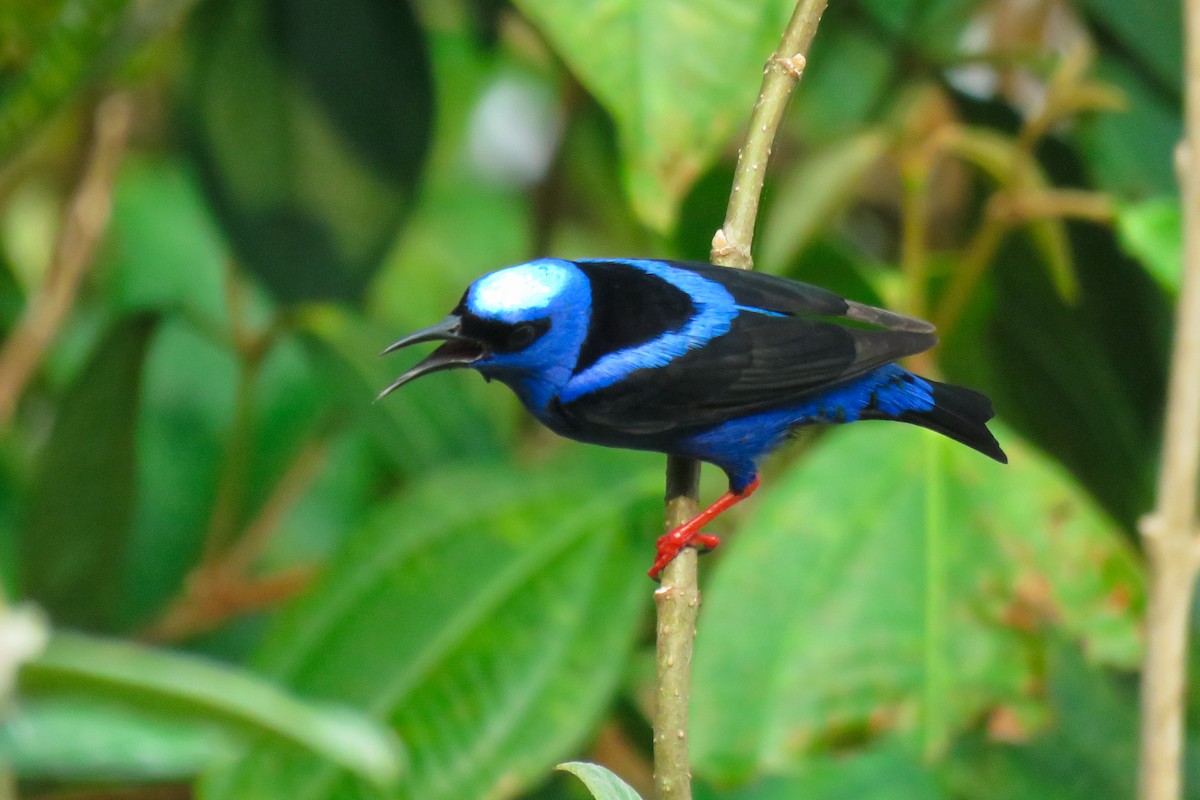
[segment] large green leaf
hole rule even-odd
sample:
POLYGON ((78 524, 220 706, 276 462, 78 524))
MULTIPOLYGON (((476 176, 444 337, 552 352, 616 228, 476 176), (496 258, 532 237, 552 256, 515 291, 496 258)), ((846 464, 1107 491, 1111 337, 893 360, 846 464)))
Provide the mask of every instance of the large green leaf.
POLYGON ((117 567, 122 561, 131 527, 134 505, 135 433, 143 359, 159 321, 155 315, 132 316, 115 325, 98 346, 63 402, 39 464, 28 517, 21 536, 21 582, 24 593, 46 608, 57 623, 100 630, 112 626, 120 580, 117 567))
POLYGON ((195 51, 189 92, 182 110, 192 148, 216 215, 244 265, 284 301, 358 298, 379 266, 413 194, 428 143, 432 114, 432 93, 423 37, 407 2, 382 0, 333 5, 320 0, 213 0, 200 9, 191 32, 195 51))
MULTIPOLYGON (((1094 186, 1128 199, 1137 199, 1173 193, 1177 186, 1173 160, 1174 149, 1182 134, 1182 122, 1178 95, 1155 85, 1145 72, 1134 69, 1120 58, 1101 58, 1096 70, 1096 77, 1117 87, 1127 100, 1128 109, 1118 113, 1099 113, 1081 120, 1072 133, 1078 145, 1083 167, 1094 186)), ((1142 15, 1142 4, 1123 4, 1118 1, 1112 5, 1123 5, 1137 16, 1153 16, 1146 7, 1147 15, 1142 15)), ((1165 4, 1152 4, 1156 14, 1165 4)), ((1106 3, 1110 0, 1095 0, 1106 3)))
POLYGON ((155 159, 133 157, 124 162, 114 192, 112 218, 101 272, 111 305, 124 311, 157 310, 180 311, 210 326, 223 326, 227 315, 223 290, 225 264, 229 256, 207 210, 195 179, 177 160, 155 159))
POLYGON ((232 757, 236 751, 236 740, 217 725, 185 721, 169 715, 114 702, 104 702, 85 696, 24 699, 0 723, 0 759, 21 779, 113 781, 179 780, 194 777, 221 759, 232 757))
POLYGON ((1081 0, 1079 6, 1091 17, 1093 24, 1103 29, 1103 34, 1116 37, 1120 48, 1112 47, 1115 52, 1126 51, 1120 55, 1132 60, 1141 67, 1146 67, 1163 88, 1177 90, 1183 66, 1183 41, 1181 26, 1183 11, 1179 0, 1158 0, 1152 3, 1130 3, 1123 0, 1081 0))
MULTIPOLYGON (((329 389, 297 338, 287 337, 277 342, 261 365, 249 391, 252 426, 241 446, 244 454, 238 466, 229 466, 225 455, 232 430, 239 369, 238 360, 230 351, 178 317, 167 319, 147 358, 143 407, 137 425, 137 502, 126 568, 120 620, 127 626, 142 624, 179 590, 187 571, 194 565, 209 526, 217 485, 225 469, 241 470, 238 488, 241 500, 233 511, 232 527, 239 530, 262 504, 300 448, 316 434, 327 418, 329 389)), ((358 402, 368 404, 370 396, 365 388, 358 402)))
POLYGON ((1003 467, 936 435, 897 425, 862 424, 833 433, 793 469, 767 488, 724 556, 708 591, 697 642, 693 734, 695 764, 700 773, 713 778, 743 778, 761 769, 781 769, 837 732, 894 728, 917 731, 926 750, 939 751, 969 720, 998 704, 1029 705, 1030 679, 1036 676, 1036 644, 1027 631, 1054 623, 1083 641, 1096 658, 1131 665, 1138 657, 1137 610, 1141 591, 1135 559, 1111 524, 1060 470, 1001 430, 1012 463, 1003 467))
MULTIPOLYGON (((381 509, 370 524, 351 539, 321 585, 281 619, 263 648, 263 669, 302 693, 348 703, 389 722, 410 747, 413 768, 396 796, 408 798, 510 797, 535 781, 588 732, 616 686, 652 587, 644 580, 643 563, 659 521, 661 485, 657 471, 630 470, 628 457, 552 464, 532 472, 507 468, 445 470, 381 509)), ((333 770, 265 746, 232 770, 214 776, 205 793, 208 798, 362 797, 362 789, 333 770)))
MULTIPOLYGON (((1131 676, 1116 676, 1085 662, 1074 649, 1058 641, 1047 657, 1048 693, 1054 713, 1054 724, 1023 745, 990 743, 980 735, 969 736, 953 751, 942 771, 956 791, 955 796, 970 800, 1087 800, 1134 796, 1137 754, 1137 692, 1131 676)), ((1189 762, 1189 784, 1195 773, 1195 758, 1189 762)), ((1194 788, 1187 796, 1196 798, 1194 788)))
POLYGON ((319 707, 302 702, 272 684, 242 670, 192 657, 115 641, 60 633, 53 638, 45 651, 22 668, 19 690, 23 693, 87 694, 100 699, 125 701, 138 708, 174 711, 195 721, 230 725, 241 731, 264 735, 301 747, 377 783, 391 782, 400 774, 403 754, 392 735, 344 709, 319 707))
POLYGON ((795 4, 788 0, 595 0, 567 4, 557 0, 517 0, 516 5, 541 28, 562 58, 616 120, 624 159, 626 186, 639 217, 650 226, 664 231, 674 227, 680 199, 712 160, 718 148, 746 121, 760 84, 763 65, 773 51, 795 4))
POLYGON ((1058 296, 1043 270, 1030 268, 1035 255, 1022 237, 1009 237, 979 294, 983 300, 941 347, 941 363, 948 376, 986 392, 1008 423, 1063 464, 1089 489, 1097 501, 1132 534, 1139 516, 1153 503, 1158 445, 1170 342, 1170 304, 1142 266, 1123 254, 1111 230, 1092 225, 1072 225, 1070 234, 1081 291, 1076 302, 1068 304, 1058 296))
MULTIPOLYGON (((416 208, 404 226, 395 251, 372 288, 373 310, 399 325, 419 327, 432 323, 434 314, 446 312, 458 301, 467 284, 483 273, 527 258, 541 246, 532 241, 531 192, 487 180, 471 153, 470 135, 479 123, 475 116, 491 81, 502 80, 505 74, 527 75, 530 69, 507 51, 488 52, 466 31, 433 27, 427 32, 435 82, 436 131, 416 208)), ((547 92, 554 77, 545 77, 547 92)))
POLYGON ((920 762, 916 755, 895 742, 886 742, 860 753, 846 753, 813 759, 794 774, 783 776, 771 776, 754 784, 719 792, 703 783, 697 787, 696 800, 792 800, 797 797, 806 800, 944 800, 947 796, 941 789, 932 772, 920 762))

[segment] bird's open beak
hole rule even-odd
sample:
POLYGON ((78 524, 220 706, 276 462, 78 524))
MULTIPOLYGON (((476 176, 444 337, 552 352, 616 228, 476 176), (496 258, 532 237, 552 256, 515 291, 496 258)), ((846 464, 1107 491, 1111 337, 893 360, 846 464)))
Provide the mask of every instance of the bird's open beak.
POLYGON ((433 372, 472 365, 486 354, 486 348, 480 341, 461 335, 461 319, 454 313, 438 323, 416 332, 395 342, 382 351, 382 356, 418 343, 430 341, 445 342, 423 360, 401 375, 378 395, 377 400, 382 398, 414 379, 433 372))

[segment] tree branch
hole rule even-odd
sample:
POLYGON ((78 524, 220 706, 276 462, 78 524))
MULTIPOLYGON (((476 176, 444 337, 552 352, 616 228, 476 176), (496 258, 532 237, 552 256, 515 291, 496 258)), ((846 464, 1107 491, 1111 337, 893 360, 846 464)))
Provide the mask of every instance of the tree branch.
POLYGON ((280 603, 308 587, 316 571, 312 565, 303 564, 262 575, 253 574, 255 563, 266 551, 287 517, 304 497, 327 463, 330 439, 323 433, 303 444, 279 478, 256 514, 233 544, 202 561, 187 576, 181 593, 168 603, 164 610, 140 635, 144 641, 173 642, 215 629, 234 617, 280 603))
POLYGON ((1186 0, 1184 11, 1185 49, 1185 134, 1175 156, 1182 197, 1184 258, 1182 283, 1177 309, 1156 508, 1141 524, 1150 573, 1146 628, 1146 652, 1141 679, 1141 728, 1138 797, 1142 800, 1178 800, 1182 789, 1183 711, 1188 638, 1188 618, 1197 570, 1197 478, 1200 473, 1200 0, 1186 0))
MULTIPOLYGON (((655 784, 659 800, 690 800, 691 792, 688 752, 688 707, 690 699, 690 669, 700 597, 697 578, 697 552, 685 547, 663 572, 662 585, 654 594, 658 613, 656 658, 657 664, 657 688, 654 727, 655 784)), ((725 221, 713 238, 711 259, 714 264, 745 269, 752 269, 751 247, 765 172, 776 132, 792 90, 803 74, 807 51, 828 0, 799 0, 779 45, 765 66, 762 86, 750 118, 747 137, 739 155, 725 221)), ((667 464, 666 526, 668 531, 694 517, 698 510, 699 462, 671 457, 667 464)))
POLYGON ((29 302, 21 318, 0 351, 0 430, 6 428, 26 387, 71 309, 82 281, 93 260, 95 250, 106 229, 111 209, 112 188, 126 144, 132 115, 132 101, 126 94, 116 94, 104 99, 96 109, 90 151, 79 181, 71 197, 65 221, 55 247, 53 258, 43 284, 29 302))

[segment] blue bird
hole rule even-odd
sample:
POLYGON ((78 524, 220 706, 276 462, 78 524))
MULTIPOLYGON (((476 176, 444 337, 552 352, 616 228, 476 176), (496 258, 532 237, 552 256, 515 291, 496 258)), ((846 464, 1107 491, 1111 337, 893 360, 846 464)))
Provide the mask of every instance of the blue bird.
POLYGON ((918 377, 892 362, 926 350, 937 342, 933 326, 926 322, 848 300, 818 287, 774 276, 699 263, 622 259, 572 261, 546 258, 502 269, 475 280, 446 319, 393 343, 384 354, 434 339, 444 343, 382 391, 380 398, 422 375, 464 366, 509 385, 532 415, 556 433, 579 441, 614 447, 656 451, 711 463, 726 472, 730 489, 700 515, 660 538, 651 577, 656 577, 684 545, 715 547, 719 539, 700 533, 705 524, 758 488, 757 462, 801 426, 878 419, 911 423, 939 432, 1005 464, 1006 456, 985 424, 994 414, 989 399, 979 392, 918 377))

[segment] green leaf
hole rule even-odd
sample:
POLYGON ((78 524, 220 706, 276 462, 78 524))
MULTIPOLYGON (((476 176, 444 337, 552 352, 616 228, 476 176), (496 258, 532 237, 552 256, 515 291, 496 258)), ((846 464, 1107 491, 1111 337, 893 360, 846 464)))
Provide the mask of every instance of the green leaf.
MULTIPOLYGON (((124 627, 144 626, 181 587, 185 575, 194 566, 211 521, 212 507, 233 421, 239 366, 234 353, 177 315, 165 321, 146 361, 142 409, 137 424, 137 503, 128 550, 123 563, 120 621, 124 627)), ((234 510, 234 527, 244 525, 260 507, 300 448, 327 422, 330 390, 320 369, 296 337, 283 337, 273 345, 255 376, 251 397, 253 428, 248 432, 243 477, 239 483, 242 500, 234 510)), ((354 401, 366 406, 371 396, 366 388, 354 401)))
POLYGON ((215 722, 249 732, 263 734, 306 749, 375 783, 393 782, 402 770, 402 755, 398 741, 387 732, 342 709, 309 705, 246 671, 193 657, 127 643, 58 633, 43 654, 25 665, 20 675, 22 693, 86 693, 99 699, 127 701, 136 707, 175 711, 194 721, 215 722))
POLYGON ((859 753, 845 753, 817 758, 805 763, 795 775, 768 777, 752 785, 716 793, 703 784, 697 787, 696 800, 792 800, 797 797, 806 800, 944 800, 947 796, 939 787, 935 777, 914 754, 895 742, 886 742, 859 753))
POLYGON ((120 580, 113 567, 123 560, 134 509, 135 434, 143 360, 159 319, 155 315, 146 314, 130 317, 116 324, 100 343, 62 403, 51 436, 44 449, 33 488, 31 506, 20 543, 21 583, 24 593, 44 606, 57 623, 100 630, 112 626, 120 580))
POLYGON ((7 161, 47 119, 61 108, 85 84, 129 4, 129 0, 63 0, 57 17, 29 61, 6 82, 0 95, 0 163, 7 161))
POLYGON ((233 757, 236 751, 236 740, 218 726, 208 723, 197 723, 117 703, 100 701, 84 696, 22 700, 0 723, 0 761, 9 766, 18 777, 26 780, 147 781, 181 780, 194 777, 219 761, 233 757))
MULTIPOLYGON (((1056 641, 1047 657, 1049 699, 1054 711, 1054 725, 1021 746, 1002 745, 984 740, 980 735, 968 737, 952 754, 942 771, 958 797, 968 800, 1024 800, 1029 797, 1050 800, 1087 800, 1134 796, 1137 755, 1137 693, 1130 676, 1117 676, 1086 662, 1074 648, 1056 641)), ((1194 758, 1189 765, 1188 784, 1194 776, 1194 758)))
MULTIPOLYGON (((433 321, 431 314, 448 311, 458 301, 468 283, 489 270, 528 259, 531 252, 545 247, 534 243, 530 192, 488 179, 479 165, 479 154, 472 150, 471 137, 478 127, 478 113, 490 87, 513 73, 532 81, 528 62, 506 48, 487 48, 469 31, 433 26, 427 31, 436 89, 437 128, 417 204, 405 224, 392 257, 371 288, 372 310, 399 325, 421 327, 433 321)), ((547 68, 540 85, 546 93, 554 92, 561 76, 547 68)), ((552 247, 545 252, 561 252, 552 247)))
MULTIPOLYGON (((443 469, 380 510, 366 528, 350 539, 320 586, 281 619, 264 644, 263 669, 298 691, 351 704, 392 725, 410 748, 412 767, 397 796, 422 800, 513 795, 537 781, 591 731, 624 669, 651 587, 643 575, 661 512, 659 471, 630 470, 630 456, 594 459, 590 456, 529 471, 506 468, 443 469)), ((327 767, 264 746, 209 783, 207 798, 315 798, 359 796, 361 789, 327 767)))
MULTIPOLYGON (((1094 186, 1124 198, 1145 198, 1174 193, 1177 189, 1173 153, 1183 131, 1177 84, 1164 87, 1119 56, 1100 59, 1096 68, 1096 77, 1116 87, 1126 99, 1127 109, 1119 113, 1100 113, 1081 119, 1071 132, 1077 142, 1082 165, 1094 186)), ((1172 1, 1145 8, 1147 17, 1157 15, 1162 8, 1176 4, 1172 1)), ((1140 5, 1128 4, 1129 11, 1140 18, 1142 9, 1140 5)), ((1178 11, 1171 21, 1178 37, 1178 11)))
POLYGON ((603 766, 587 762, 575 762, 560 763, 556 769, 573 774, 582 781, 596 800, 641 800, 640 795, 618 776, 603 766))
POLYGON ((1140 62, 1139 66, 1149 66, 1156 79, 1163 85, 1177 90, 1183 68, 1182 42, 1180 24, 1183 13, 1179 0, 1166 0, 1145 4, 1128 3, 1123 0, 1081 0, 1080 5, 1103 30, 1103 35, 1115 35, 1120 44, 1116 46, 1110 45, 1106 49, 1120 53, 1122 48, 1128 48, 1131 56, 1140 62))
POLYGON ((1141 265, 1122 255, 1113 231, 1099 226, 1080 226, 1072 234, 1082 291, 1078 301, 1067 305, 1055 292, 1044 271, 1029 268, 1035 257, 1025 239, 1011 236, 999 252, 974 314, 964 317, 961 330, 942 345, 941 362, 950 377, 987 393, 1005 418, 1023 437, 1063 463, 1134 539, 1138 519, 1154 501, 1163 398, 1170 347, 1171 304, 1141 265))
POLYGON ((763 65, 771 55, 795 5, 789 0, 595 0, 584 4, 547 0, 517 0, 516 5, 540 27, 561 57, 616 121, 624 162, 625 185, 638 215, 649 227, 665 232, 674 227, 681 197, 711 163, 719 147, 744 124, 760 84, 763 65))
POLYGON ((129 543, 122 564, 122 587, 118 617, 122 631, 146 624, 180 589, 185 575, 196 563, 208 525, 228 428, 231 423, 238 365, 234 354, 176 314, 165 318, 145 361, 142 398, 136 433, 137 452, 135 481, 138 499, 133 515, 129 543))
POLYGON ((1028 631, 1056 625, 1083 642, 1097 660, 1136 665, 1139 648, 1137 617, 1141 591, 1137 562, 1114 527, 1060 469, 1000 430, 1012 463, 1005 467, 933 434, 898 425, 854 425, 825 437, 798 465, 766 488, 714 574, 699 627, 694 681, 705 689, 694 697, 693 750, 697 771, 714 779, 741 779, 763 769, 782 769, 824 741, 891 728, 918 734, 926 751, 937 752, 969 722, 998 704, 1030 705, 1027 694, 1036 674, 1037 648, 1028 631))
POLYGON ((428 144, 432 114, 432 90, 423 37, 407 1, 371 0, 343 5, 314 0, 217 0, 205 4, 194 17, 192 74, 183 116, 192 150, 216 216, 243 264, 284 302, 359 298, 381 263, 412 197, 428 144))
POLYGON ((789 106, 788 130, 797 132, 815 147, 831 145, 861 133, 873 123, 895 94, 893 76, 898 67, 895 53, 878 33, 862 23, 863 8, 833 2, 823 13, 818 35, 813 40, 803 77, 789 106))
POLYGON ((1178 197, 1160 197, 1136 203, 1122 205, 1118 210, 1117 227, 1121 245, 1125 251, 1137 258, 1163 289, 1173 294, 1179 293, 1183 261, 1182 228, 1182 213, 1178 197))
POLYGON ((817 151, 803 161, 781 181, 764 223, 760 241, 759 259, 763 269, 775 273, 794 260, 798 255, 828 223, 831 217, 844 207, 852 198, 860 180, 885 152, 888 142, 884 134, 876 130, 868 130, 817 151))
POLYGON ((207 210, 194 177, 176 160, 131 157, 124 162, 114 191, 112 219, 101 272, 111 305, 123 311, 159 310, 181 311, 214 327, 223 325, 227 315, 223 290, 224 272, 228 254, 207 210))

